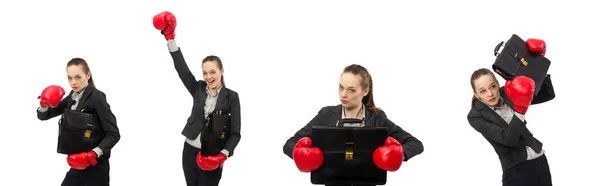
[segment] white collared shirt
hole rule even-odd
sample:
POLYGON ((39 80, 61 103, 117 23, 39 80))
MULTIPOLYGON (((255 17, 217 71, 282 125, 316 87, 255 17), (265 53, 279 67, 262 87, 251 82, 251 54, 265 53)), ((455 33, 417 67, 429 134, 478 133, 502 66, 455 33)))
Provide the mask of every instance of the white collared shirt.
MULTIPOLYGON (((363 120, 363 123, 347 123, 342 127, 362 127, 364 122, 364 119, 366 115, 366 108, 364 104, 362 104, 362 118, 356 118, 363 120)), ((348 117, 346 116, 344 108, 342 106, 342 114, 341 118, 343 119, 348 118, 354 118, 352 117, 348 117)))

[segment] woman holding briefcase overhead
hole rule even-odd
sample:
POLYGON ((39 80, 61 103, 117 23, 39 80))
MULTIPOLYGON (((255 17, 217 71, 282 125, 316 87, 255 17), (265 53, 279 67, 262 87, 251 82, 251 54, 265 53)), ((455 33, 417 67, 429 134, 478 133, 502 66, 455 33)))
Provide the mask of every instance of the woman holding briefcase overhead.
POLYGON ((181 80, 189 92, 192 96, 194 101, 192 111, 182 132, 186 138, 183 149, 182 161, 185 178, 188 186, 217 186, 220 181, 224 162, 227 158, 232 156, 236 147, 240 140, 240 104, 238 94, 234 91, 225 87, 223 76, 223 66, 221 60, 216 56, 207 56, 202 62, 203 76, 204 80, 197 81, 195 77, 191 72, 187 65, 180 48, 176 44, 174 38, 175 37, 176 19, 172 13, 166 11, 153 16, 153 24, 165 37, 169 51, 173 59, 175 68, 181 80))
POLYGON ((382 127, 387 128, 388 134, 384 145, 375 150, 372 157, 375 165, 380 169, 387 171, 395 171, 399 169, 403 161, 407 161, 413 157, 423 152, 423 146, 422 142, 395 124, 387 118, 385 112, 376 107, 373 98, 373 82, 370 74, 363 66, 354 64, 346 67, 341 75, 339 86, 340 105, 323 107, 315 117, 305 126, 295 133, 293 137, 289 138, 283 147, 283 152, 289 157, 293 159, 298 169, 302 172, 311 172, 320 168, 324 162, 324 156, 323 151, 319 148, 312 146, 312 130, 313 126, 335 126, 338 121, 350 118, 358 119, 355 124, 349 124, 343 127, 361 127, 365 126, 374 127, 382 127))
POLYGON ((40 106, 37 111, 37 115, 40 120, 48 120, 57 116, 62 115, 59 121, 59 126, 60 130, 57 151, 62 154, 68 154, 67 163, 71 168, 67 173, 62 183, 62 186, 76 186, 80 185, 101 186, 109 186, 109 159, 111 155, 111 150, 120 139, 120 133, 117 125, 115 116, 112 112, 106 99, 106 95, 95 87, 88 64, 82 58, 74 58, 67 63, 67 76, 72 90, 67 97, 63 98, 65 90, 59 86, 51 85, 44 89, 40 97, 40 106))
MULTIPOLYGON (((534 96, 535 88, 535 81, 525 76, 517 76, 511 80, 507 80, 504 87, 500 87, 494 73, 488 69, 483 68, 474 72, 471 77, 471 84, 474 94, 471 109, 467 117, 470 124, 474 129, 481 133, 494 148, 499 157, 503 171, 502 181, 504 186, 551 186, 552 182, 548 163, 541 142, 533 136, 526 126, 527 122, 524 117, 530 105, 539 104, 552 100, 555 96, 553 86, 549 75, 547 75, 538 94, 534 96)), ((530 51, 545 54, 545 41, 530 38, 527 42, 530 51)))

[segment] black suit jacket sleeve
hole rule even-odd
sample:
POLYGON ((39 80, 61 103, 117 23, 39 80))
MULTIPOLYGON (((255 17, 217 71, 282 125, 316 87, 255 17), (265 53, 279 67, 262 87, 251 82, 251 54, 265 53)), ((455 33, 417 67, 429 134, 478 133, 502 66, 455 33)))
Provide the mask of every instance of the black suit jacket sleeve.
POLYGON ((509 127, 504 128, 497 125, 493 123, 486 121, 483 117, 481 113, 475 110, 471 110, 468 115, 468 120, 471 126, 485 137, 503 145, 508 146, 516 147, 519 145, 519 141, 521 134, 525 131, 526 127, 525 126, 526 122, 521 121, 515 114, 508 126, 509 127))
POLYGON ((399 141, 402 145, 404 152, 404 157, 405 157, 404 161, 407 161, 411 158, 417 155, 423 153, 424 149, 422 142, 415 137, 410 134, 394 123, 386 117, 383 111, 378 112, 381 114, 383 119, 385 119, 385 123, 384 126, 388 128, 389 137, 390 136, 399 141))
POLYGON ((170 52, 171 56, 172 56, 175 68, 181 80, 191 95, 194 95, 197 90, 199 90, 200 84, 200 82, 196 80, 195 76, 192 73, 189 69, 183 55, 181 51, 181 49, 178 50, 174 52, 170 52))
POLYGON ((67 98, 70 98, 70 96, 68 96, 61 100, 61 102, 54 108, 49 107, 47 108, 49 109, 44 112, 40 112, 38 109, 37 112, 38 119, 44 121, 44 120, 48 120, 64 113, 64 111, 67 106, 67 98))
POLYGON ((231 101, 230 110, 231 118, 230 125, 231 127, 230 132, 230 136, 226 142, 224 148, 225 149, 229 152, 229 156, 232 156, 234 150, 238 144, 241 138, 241 125, 240 104, 239 97, 236 92, 236 94, 231 94, 230 92, 231 101))
POLYGON ((555 98, 555 94, 552 82, 551 81, 550 75, 548 73, 545 78, 541 88, 537 95, 533 98, 531 105, 543 103, 551 100, 555 98))
POLYGON ((283 147, 283 152, 289 157, 293 159, 293 150, 296 144, 299 140, 300 139, 304 137, 311 137, 312 135, 312 126, 317 125, 321 122, 320 120, 321 116, 319 115, 323 114, 325 108, 322 108, 316 116, 306 125, 298 131, 292 137, 287 140, 283 147))
POLYGON ((106 135, 98 146, 103 152, 110 151, 120 139, 120 133, 118 128, 116 118, 110 108, 110 105, 107 103, 106 96, 103 92, 97 91, 95 95, 91 96, 92 105, 96 111, 102 127, 106 135))

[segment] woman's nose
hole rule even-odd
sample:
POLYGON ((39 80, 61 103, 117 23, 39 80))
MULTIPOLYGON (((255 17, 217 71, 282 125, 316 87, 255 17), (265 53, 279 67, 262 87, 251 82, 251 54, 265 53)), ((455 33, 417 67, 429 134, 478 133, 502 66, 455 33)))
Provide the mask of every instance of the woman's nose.
POLYGON ((488 91, 488 96, 491 97, 493 96, 493 91, 489 90, 488 91))

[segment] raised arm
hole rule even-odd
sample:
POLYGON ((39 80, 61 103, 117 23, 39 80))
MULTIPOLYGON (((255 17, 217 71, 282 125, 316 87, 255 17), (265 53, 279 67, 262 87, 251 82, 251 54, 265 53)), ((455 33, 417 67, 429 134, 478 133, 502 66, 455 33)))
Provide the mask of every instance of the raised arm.
POLYGON ((171 56, 172 56, 175 68, 182 82, 191 95, 194 95, 197 90, 199 90, 200 86, 200 82, 196 80, 195 76, 192 73, 189 69, 181 51, 177 45, 176 46, 175 40, 168 40, 168 46, 171 56))
POLYGON ((535 96, 534 97, 531 104, 533 104, 531 105, 543 103, 554 99, 555 98, 555 94, 552 82, 551 81, 551 77, 549 73, 545 78, 541 88, 537 95, 535 96))
POLYGON ((177 23, 175 16, 171 12, 165 11, 158 14, 153 17, 153 24, 155 28, 161 31, 167 41, 167 45, 170 53, 173 59, 174 65, 177 72, 181 80, 192 96, 199 88, 200 83, 196 79, 189 69, 185 60, 181 52, 174 39, 175 37, 175 30, 177 23))

